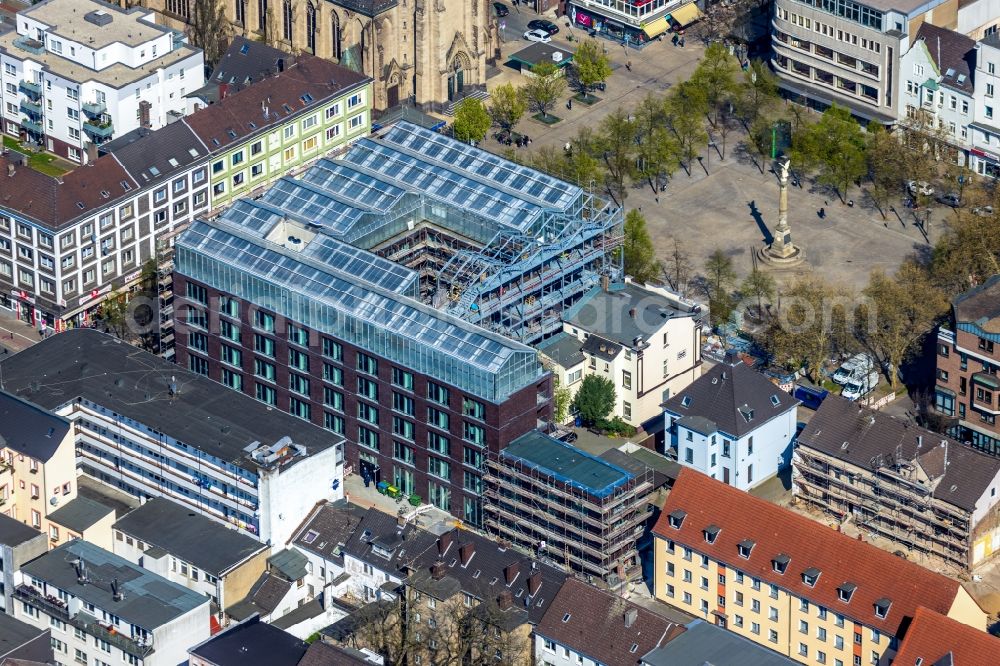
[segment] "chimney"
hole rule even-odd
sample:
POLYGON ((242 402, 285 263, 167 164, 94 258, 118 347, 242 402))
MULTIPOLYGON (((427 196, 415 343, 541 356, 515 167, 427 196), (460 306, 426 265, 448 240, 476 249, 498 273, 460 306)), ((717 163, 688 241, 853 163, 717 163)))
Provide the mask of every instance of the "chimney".
POLYGON ((448 551, 453 543, 454 535, 452 531, 442 533, 438 539, 438 549, 439 555, 444 556, 448 551))
POLYGON ((139 103, 140 126, 146 128, 151 128, 151 106, 150 102, 144 100, 139 103))
POLYGON ((631 628, 635 622, 637 618, 637 609, 633 608, 627 610, 624 616, 624 622, 626 628, 631 628))
POLYGON ((528 578, 527 582, 528 590, 528 594, 532 596, 536 595, 541 585, 542 581, 540 572, 536 570, 528 578))
POLYGON ((87 143, 86 149, 87 161, 89 163, 95 162, 98 158, 98 149, 96 144, 92 141, 87 143))
POLYGON ((119 582, 117 578, 113 579, 111 587, 112 589, 113 600, 116 602, 122 602, 125 598, 125 594, 121 587, 119 582))
POLYGON ((219 100, 225 99, 228 94, 229 83, 218 83, 219 100))
POLYGON ((404 528, 407 523, 407 519, 401 509, 397 516, 397 526, 400 528, 404 528))
POLYGON ((508 587, 511 586, 516 579, 519 573, 519 564, 515 562, 504 568, 504 574, 505 582, 508 587))
POLYGON ((503 590, 500 594, 498 598, 498 605, 500 609, 505 611, 510 609, 513 605, 513 597, 512 593, 508 590, 503 590))
POLYGON ((446 567, 445 563, 441 560, 437 560, 431 567, 431 575, 433 580, 441 580, 444 576, 446 572, 446 567))
POLYGON ((610 292, 610 277, 606 275, 601 275, 601 287, 604 292, 610 292))
POLYGON ((461 546, 459 552, 462 566, 466 568, 475 553, 475 546, 474 542, 467 542, 461 546))

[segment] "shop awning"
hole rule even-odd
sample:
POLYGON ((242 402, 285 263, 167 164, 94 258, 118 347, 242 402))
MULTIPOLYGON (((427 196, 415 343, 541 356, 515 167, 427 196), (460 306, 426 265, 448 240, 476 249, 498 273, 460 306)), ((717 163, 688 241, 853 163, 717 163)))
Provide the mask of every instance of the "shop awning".
POLYGON ((692 2, 676 10, 671 10, 670 15, 674 21, 682 27, 684 27, 701 17, 701 13, 696 4, 692 2))
POLYGON ((650 39, 655 38, 670 28, 666 17, 664 16, 644 25, 642 29, 646 36, 650 39))

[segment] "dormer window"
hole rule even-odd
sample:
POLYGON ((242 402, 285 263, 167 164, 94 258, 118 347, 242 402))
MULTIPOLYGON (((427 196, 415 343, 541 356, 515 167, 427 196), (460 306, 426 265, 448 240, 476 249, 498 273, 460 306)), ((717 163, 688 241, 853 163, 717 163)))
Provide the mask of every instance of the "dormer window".
POLYGON ((748 424, 753 421, 754 415, 754 410, 746 405, 744 405, 738 410, 748 424))
POLYGON ((875 612, 876 616, 882 619, 886 618, 892 603, 888 598, 881 598, 875 602, 875 612))
POLYGON ((812 567, 805 570, 802 575, 803 582, 810 587, 814 587, 821 573, 819 569, 812 567))
POLYGON ((845 582, 837 588, 838 590, 838 597, 842 602, 849 603, 857 586, 854 584, 849 582, 845 582))
POLYGON ((747 539, 742 541, 738 545, 738 552, 740 556, 745 559, 749 559, 750 556, 755 543, 754 541, 747 539))
POLYGON ((783 575, 786 571, 791 558, 787 555, 783 554, 778 554, 772 561, 772 567, 773 571, 783 575))
POLYGON ((671 527, 675 529, 680 529, 686 516, 686 512, 679 510, 675 510, 668 515, 668 520, 671 527))
POLYGON ((706 527, 704 531, 704 537, 706 542, 710 544, 714 544, 721 529, 715 525, 711 525, 706 527))

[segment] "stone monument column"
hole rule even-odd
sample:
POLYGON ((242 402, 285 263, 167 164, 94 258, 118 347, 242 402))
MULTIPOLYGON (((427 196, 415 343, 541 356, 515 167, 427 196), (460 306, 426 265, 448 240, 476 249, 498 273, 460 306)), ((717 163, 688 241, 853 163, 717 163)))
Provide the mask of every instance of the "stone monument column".
POLYGON ((788 223, 788 181, 790 160, 785 156, 777 161, 779 185, 778 223, 774 230, 772 243, 760 252, 761 259, 773 265, 788 266, 800 263, 803 259, 803 251, 792 243, 790 227, 788 223))

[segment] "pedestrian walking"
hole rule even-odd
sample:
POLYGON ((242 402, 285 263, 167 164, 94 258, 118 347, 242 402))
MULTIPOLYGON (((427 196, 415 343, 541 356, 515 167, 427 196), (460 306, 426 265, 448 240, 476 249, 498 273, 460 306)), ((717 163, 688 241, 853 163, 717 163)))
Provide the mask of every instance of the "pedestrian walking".
POLYGON ((821 219, 825 219, 825 208, 821 207, 818 212, 818 217, 821 219))
POLYGON ((569 98, 567 101, 566 107, 568 110, 572 110, 572 98, 569 98))

